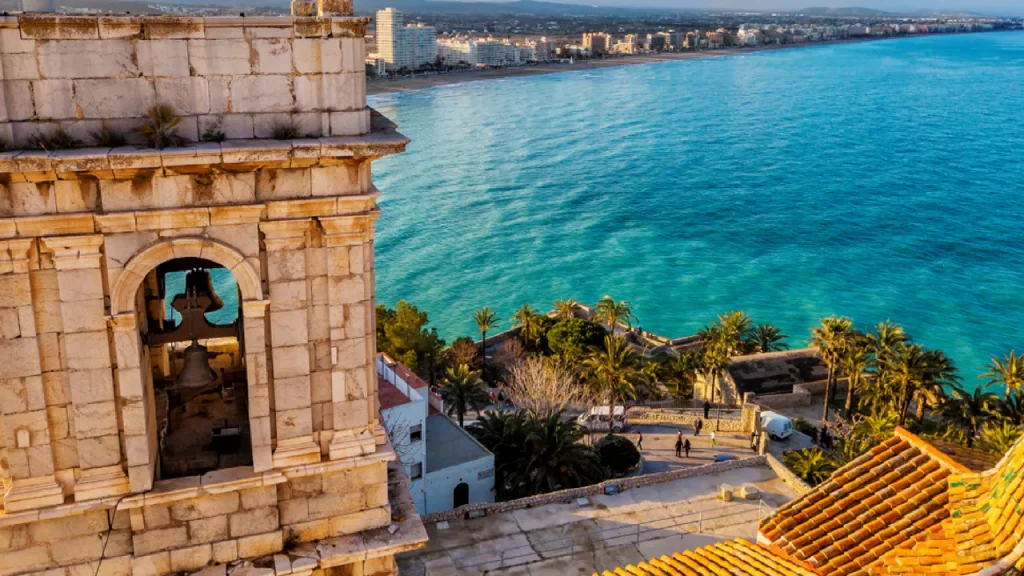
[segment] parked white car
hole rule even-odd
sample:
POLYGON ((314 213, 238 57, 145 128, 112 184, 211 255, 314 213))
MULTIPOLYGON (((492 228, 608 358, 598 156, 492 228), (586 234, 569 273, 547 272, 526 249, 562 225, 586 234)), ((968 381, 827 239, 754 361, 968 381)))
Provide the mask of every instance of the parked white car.
POLYGON ((783 440, 789 437, 793 432, 793 426, 792 422, 789 418, 774 412, 769 411, 761 413, 761 429, 773 440, 783 440))
POLYGON ((614 419, 609 418, 609 406, 597 406, 582 414, 577 419, 577 423, 581 426, 593 432, 598 432, 607 431, 611 421, 611 432, 621 432, 626 429, 628 425, 625 416, 626 408, 622 406, 614 406, 614 419))

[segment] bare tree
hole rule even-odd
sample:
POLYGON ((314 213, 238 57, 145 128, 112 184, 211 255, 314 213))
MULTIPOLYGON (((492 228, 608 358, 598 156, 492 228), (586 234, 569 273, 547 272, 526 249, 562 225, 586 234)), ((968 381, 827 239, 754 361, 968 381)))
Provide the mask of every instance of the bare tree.
POLYGON ((519 408, 530 410, 539 415, 547 415, 580 403, 583 399, 583 392, 574 372, 564 362, 550 358, 530 357, 521 362, 509 366, 507 391, 514 404, 519 408))
POLYGON ((386 411, 382 410, 380 413, 382 424, 387 432, 388 438, 396 455, 405 464, 406 457, 410 455, 413 449, 412 442, 410 437, 411 427, 410 423, 393 411, 386 411))

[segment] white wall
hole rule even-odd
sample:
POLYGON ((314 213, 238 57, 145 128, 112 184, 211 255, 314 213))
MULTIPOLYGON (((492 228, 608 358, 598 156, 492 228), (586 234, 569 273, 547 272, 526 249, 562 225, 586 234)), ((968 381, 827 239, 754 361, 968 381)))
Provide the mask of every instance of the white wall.
POLYGON ((479 459, 426 474, 424 480, 411 482, 410 492, 420 514, 428 514, 453 508, 454 488, 463 481, 469 485, 469 503, 494 503, 494 456, 489 454, 479 459), (485 473, 485 477, 480 478, 480 473, 485 473))

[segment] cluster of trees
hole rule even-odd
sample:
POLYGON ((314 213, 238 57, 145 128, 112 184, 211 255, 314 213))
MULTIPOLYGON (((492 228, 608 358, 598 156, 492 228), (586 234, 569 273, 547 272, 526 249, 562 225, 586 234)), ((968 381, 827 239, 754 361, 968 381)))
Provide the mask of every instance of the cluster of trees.
POLYGON ((1024 358, 1012 351, 1002 358, 993 357, 982 377, 987 383, 968 388, 964 385, 953 361, 940 350, 928 349, 915 342, 899 325, 886 321, 866 331, 856 330, 850 318, 833 316, 822 320, 821 325, 812 329, 810 341, 828 368, 825 405, 822 418, 837 439, 833 450, 812 449, 787 454, 787 463, 808 482, 819 483, 834 470, 865 452, 873 445, 889 436, 897 425, 904 426, 925 437, 959 444, 968 448, 978 448, 999 456, 1008 451, 1021 435, 1024 424, 1024 358), (847 379, 847 393, 840 409, 834 402, 840 379, 847 379), (1004 397, 992 392, 993 388, 1004 390, 1004 397), (835 415, 833 423, 827 424, 831 415, 835 415))

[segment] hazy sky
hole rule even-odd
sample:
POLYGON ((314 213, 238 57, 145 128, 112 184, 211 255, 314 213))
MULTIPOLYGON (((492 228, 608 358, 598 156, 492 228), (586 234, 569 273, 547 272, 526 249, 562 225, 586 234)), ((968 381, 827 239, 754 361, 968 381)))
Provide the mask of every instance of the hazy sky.
POLYGON ((558 2, 597 6, 623 6, 679 8, 785 10, 801 9, 814 6, 841 7, 853 6, 892 11, 901 11, 921 9, 940 10, 960 10, 990 13, 1005 13, 1011 15, 1024 15, 1024 0, 840 0, 551 0, 558 2))

